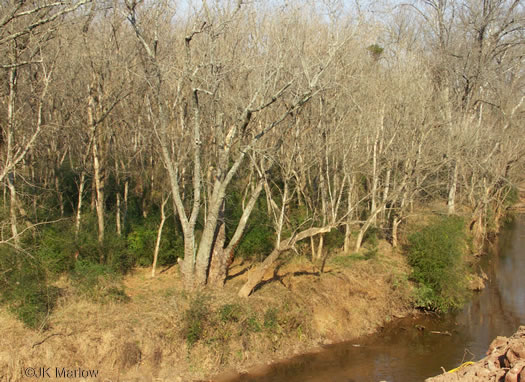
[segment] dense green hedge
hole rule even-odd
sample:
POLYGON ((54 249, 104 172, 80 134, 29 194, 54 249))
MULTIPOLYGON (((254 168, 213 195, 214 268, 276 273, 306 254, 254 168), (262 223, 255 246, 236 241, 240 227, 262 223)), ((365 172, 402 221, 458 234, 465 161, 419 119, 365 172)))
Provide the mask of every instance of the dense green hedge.
POLYGON ((418 284, 415 298, 417 307, 445 312, 461 307, 465 300, 467 294, 466 283, 467 270, 463 259, 467 248, 467 239, 464 220, 456 216, 438 218, 433 223, 410 235, 408 239, 407 256, 408 262, 412 268, 411 279, 418 284))
POLYGON ((4 248, 0 257, 0 289, 2 292, 0 295, 0 302, 6 305, 9 311, 10 311, 29 327, 37 329, 47 327, 47 319, 54 306, 59 295, 59 289, 51 285, 49 281, 43 265, 33 256, 28 252, 4 248))

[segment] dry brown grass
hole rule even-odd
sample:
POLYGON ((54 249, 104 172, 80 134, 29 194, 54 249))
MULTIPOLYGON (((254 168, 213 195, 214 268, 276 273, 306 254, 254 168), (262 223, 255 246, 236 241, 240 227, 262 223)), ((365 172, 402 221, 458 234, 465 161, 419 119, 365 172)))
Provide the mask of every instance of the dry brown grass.
POLYGON ((294 259, 269 272, 262 287, 246 300, 238 298, 236 293, 249 273, 243 271, 249 264, 235 264, 230 274, 241 273, 229 281, 222 291, 203 291, 205 302, 201 337, 191 346, 187 340, 188 312, 195 304, 196 296, 183 290, 176 266, 151 280, 148 269, 140 269, 124 279, 125 290, 131 298, 131 302, 101 304, 83 300, 73 295, 62 299, 50 319, 49 329, 44 332, 31 331, 5 312, 0 312, 0 381, 22 381, 21 371, 26 367, 57 367, 98 369, 100 380, 153 381, 184 381, 199 380, 231 370, 244 371, 255 366, 312 350, 320 345, 352 338, 372 332, 395 316, 403 316, 408 310, 408 283, 404 282, 407 270, 403 257, 389 248, 385 243, 380 243, 380 253, 375 260, 363 260, 358 257, 342 266, 330 260, 324 274, 318 274, 310 262, 303 259, 294 259))

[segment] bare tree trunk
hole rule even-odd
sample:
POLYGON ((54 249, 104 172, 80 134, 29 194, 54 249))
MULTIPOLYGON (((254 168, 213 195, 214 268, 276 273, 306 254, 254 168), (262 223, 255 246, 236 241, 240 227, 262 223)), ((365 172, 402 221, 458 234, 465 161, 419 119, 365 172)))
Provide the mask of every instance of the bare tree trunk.
POLYGON ((456 159, 454 166, 454 168, 450 186, 447 205, 448 207, 448 214, 450 215, 455 213, 455 202, 457 185, 458 175, 458 162, 456 159))
POLYGON ((167 197, 163 198, 161 206, 161 219, 158 230, 154 252, 151 277, 154 278, 155 276, 156 268, 160 246, 163 228, 164 225, 166 220, 165 209, 166 204, 169 199, 169 194, 167 197))
POLYGON ((349 223, 345 223, 345 235, 343 249, 344 253, 348 253, 350 250, 350 243, 352 232, 349 223))
POLYGON ((121 211, 120 213, 121 207, 120 192, 117 192, 116 195, 116 231, 118 236, 120 237, 121 235, 121 211))
MULTIPOLYGON (((390 183, 391 169, 388 169, 386 175, 383 197, 382 202, 386 205, 389 195, 390 183)), ((382 214, 382 220, 381 224, 384 224, 385 216, 385 209, 383 209, 382 214)))
POLYGON ((316 256, 316 260, 318 260, 322 258, 324 242, 324 235, 322 234, 319 235, 319 241, 316 256))
POLYGON ((99 244, 103 243, 104 239, 105 231, 105 223, 104 214, 105 210, 104 201, 104 181, 101 169, 98 151, 98 145, 95 139, 92 146, 93 150, 93 162, 94 178, 96 195, 95 204, 97 216, 98 232, 98 240, 99 244))
MULTIPOLYGON (((15 104, 17 80, 17 72, 15 66, 9 70, 9 91, 7 117, 8 121, 7 132, 7 149, 6 162, 5 167, 12 160, 13 154, 15 119, 15 104)), ((14 183, 15 176, 13 171, 6 174, 8 188, 10 195, 10 218, 11 230, 15 246, 18 247, 20 243, 17 226, 17 204, 16 191, 14 183)))
POLYGON ((17 204, 16 189, 14 183, 14 174, 12 173, 7 175, 7 181, 10 194, 10 215, 11 231, 13 236, 13 240, 15 247, 20 247, 20 240, 17 227, 17 204))
POLYGON ((384 205, 379 206, 381 207, 376 208, 376 210, 372 212, 372 213, 365 222, 365 223, 361 228, 358 234, 355 245, 354 250, 356 252, 360 250, 364 236, 364 235, 370 226, 375 220, 378 213, 383 209, 384 205))
MULTIPOLYGON (((377 151, 378 141, 379 137, 377 135, 373 146, 373 156, 372 160, 373 164, 372 173, 372 178, 371 201, 371 205, 370 210, 375 212, 376 208, 376 199, 378 179, 377 170, 377 151)), ((375 217, 373 219, 373 223, 375 223, 376 215, 372 215, 375 217)))
POLYGON ((398 212, 394 214, 392 226, 392 247, 394 248, 398 247, 398 228, 402 221, 402 217, 403 211, 405 207, 407 196, 407 191, 406 189, 403 193, 401 200, 400 205, 398 212))
POLYGON ((54 178, 55 188, 58 198, 59 203, 60 215, 62 218, 64 215, 64 206, 63 195, 61 191, 60 190, 59 178, 55 169, 55 174, 54 178))
POLYGON ((351 215, 354 208, 352 199, 353 197, 353 188, 355 181, 353 176, 352 176, 348 186, 347 197, 347 207, 346 216, 345 231, 345 235, 343 249, 344 252, 347 253, 350 251, 350 243, 352 231, 351 230, 351 226, 350 222, 352 217, 351 215))
POLYGON ((393 248, 397 248, 398 246, 398 228, 401 222, 401 219, 397 216, 395 216, 393 220, 392 231, 392 246, 393 248))
POLYGON ((90 206, 90 210, 92 213, 95 209, 96 203, 96 186, 94 181, 92 181, 91 184, 91 191, 90 206))
MULTIPOLYGON (((96 121, 96 103, 93 86, 90 85, 88 91, 89 91, 87 112, 88 118, 88 123, 91 129, 92 143, 93 171, 94 181, 94 189, 96 196, 94 201, 97 215, 98 233, 98 240, 99 244, 103 243, 105 230, 104 211, 104 181, 100 162, 99 151, 99 139, 97 135, 97 127, 98 121, 96 121)), ((101 262, 103 260, 101 254, 101 262)))
POLYGON ((82 171, 78 187, 78 192, 77 209, 75 221, 75 236, 78 236, 80 228, 81 220, 81 215, 82 205, 83 195, 85 184, 85 171, 82 171))
MULTIPOLYGON (((115 162, 115 174, 117 187, 116 196, 116 217, 115 215, 116 230, 117 236, 121 237, 121 201, 120 184, 121 186, 120 178, 119 163, 117 159, 115 162)), ((153 182, 150 183, 153 184, 153 182)))
POLYGON ((128 209, 128 201, 129 185, 129 181, 127 178, 124 185, 124 209, 122 219, 122 225, 125 229, 126 226, 126 222, 128 209))
MULTIPOLYGON (((357 253, 361 247, 364 235, 378 214, 384 209, 386 204, 386 199, 381 205, 377 207, 375 211, 373 211, 359 231, 358 235, 354 249, 357 253)), ((406 185, 407 178, 409 177, 407 173, 394 192, 394 196, 402 192, 406 185)))
POLYGON ((226 269, 228 265, 228 261, 225 250, 224 246, 226 238, 225 222, 221 221, 219 222, 218 231, 213 246, 209 272, 208 279, 208 284, 215 286, 223 286, 225 281, 226 273, 226 269))

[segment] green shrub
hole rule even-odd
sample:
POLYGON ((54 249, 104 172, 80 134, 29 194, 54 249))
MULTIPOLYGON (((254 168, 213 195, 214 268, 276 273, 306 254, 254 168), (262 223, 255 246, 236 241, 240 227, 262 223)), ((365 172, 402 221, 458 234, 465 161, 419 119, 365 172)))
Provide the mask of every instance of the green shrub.
MULTIPOLYGON (((141 266, 151 266, 158 232, 158 227, 160 220, 159 216, 153 215, 140 221, 137 219, 131 226, 130 231, 126 238, 127 248, 127 254, 129 254, 129 261, 134 264, 141 266)), ((182 234, 178 226, 171 224, 165 224, 163 230, 162 237, 159 250, 158 265, 163 266, 175 264, 178 258, 183 256, 184 246, 182 234)))
POLYGON ((35 253, 44 267, 46 269, 53 274, 58 275, 71 271, 74 267, 76 246, 74 240, 74 233, 70 231, 69 227, 68 227, 59 224, 43 228, 39 235, 35 253))
POLYGON ((131 255, 139 266, 148 266, 152 264, 152 256, 154 249, 157 234, 156 230, 143 225, 141 226, 134 226, 129 234, 127 238, 127 243, 128 249, 131 255))
POLYGON ((257 225, 250 227, 249 231, 246 231, 237 248, 236 253, 240 256, 247 259, 268 254, 273 248, 273 233, 269 226, 263 225, 257 225))
POLYGON ((339 229, 334 229, 329 232, 325 234, 324 235, 324 244, 327 250, 337 249, 342 248, 344 244, 345 234, 339 229))
POLYGON ((410 278, 418 283, 418 288, 416 292, 416 304, 420 307, 444 312, 461 307, 466 295, 465 265, 463 259, 463 254, 467 244, 464 220, 459 217, 444 217, 437 220, 432 224, 409 236, 408 241, 407 256, 408 262, 413 269, 410 278))
POLYGON ((47 318, 55 306, 58 297, 60 293, 59 288, 39 282, 35 283, 25 283, 25 287, 21 288, 16 288, 13 300, 10 309, 25 324, 29 327, 34 329, 43 328, 47 328, 47 318))
POLYGON ((366 260, 371 260, 376 258, 378 254, 378 248, 379 247, 375 246, 374 247, 366 251, 365 251, 363 255, 366 260))
POLYGON ((114 273, 123 275, 131 271, 135 264, 133 257, 129 253, 126 247, 126 242, 124 237, 112 234, 107 234, 100 249, 103 254, 103 258, 105 259, 105 264, 112 269, 114 273))
MULTIPOLYGON (((266 255, 273 249, 274 235, 270 218, 267 213, 267 208, 266 199, 260 197, 256 203, 253 209, 240 242, 236 249, 236 255, 246 259, 251 259, 256 257, 261 261, 261 257, 266 255)), ((242 193, 238 192, 234 192, 228 197, 226 212, 226 219, 230 224, 226 232, 227 240, 230 240, 242 215, 242 193)))
POLYGON ((0 258, 0 301, 26 325, 31 328, 37 329, 46 327, 47 318, 56 304, 57 299, 60 293, 59 289, 49 284, 46 271, 42 264, 36 258, 32 257, 25 253, 8 248, 2 248, 3 252, 0 258))
POLYGON ((219 310, 219 315, 220 321, 225 322, 223 323, 230 322, 237 322, 241 319, 242 313, 242 307, 238 304, 227 304, 222 306, 219 310))
POLYGON ((256 333, 262 331, 262 328, 256 315, 252 313, 244 323, 244 325, 243 325, 247 331, 256 333))
POLYGON ((370 226, 365 233, 363 237, 363 242, 368 244, 372 247, 377 247, 379 243, 379 240, 381 232, 378 228, 374 226, 370 226))
POLYGON ((203 294, 198 294, 191 299, 189 308, 184 312, 184 320, 183 333, 189 346, 192 346, 203 338, 206 323, 208 319, 208 309, 207 305, 209 298, 203 294))
POLYGON ((375 59, 378 59, 380 57, 384 50, 384 48, 378 44, 372 44, 367 47, 367 49, 372 55, 375 59))
POLYGON ((91 289, 97 286, 101 278, 110 278, 115 276, 113 269, 106 265, 93 262, 87 260, 79 259, 76 263, 71 275, 72 280, 76 282, 77 285, 83 288, 91 289))
POLYGON ((77 293, 94 300, 102 303, 109 302, 127 302, 131 299, 126 294, 120 282, 119 275, 110 265, 95 263, 85 260, 77 260, 73 271, 69 274, 75 286, 77 293))
POLYGON ((105 297, 106 299, 110 301, 122 303, 126 303, 132 300, 131 299, 127 294, 126 294, 124 289, 121 287, 115 286, 111 286, 106 290, 105 297))
POLYGON ((353 266, 357 261, 366 259, 365 258, 365 257, 359 253, 351 253, 353 254, 345 255, 347 254, 332 257, 329 261, 331 264, 339 266, 346 268, 353 266))
POLYGON ((264 318, 264 327, 267 329, 273 330, 277 328, 278 322, 278 310, 275 308, 269 308, 265 311, 264 318))

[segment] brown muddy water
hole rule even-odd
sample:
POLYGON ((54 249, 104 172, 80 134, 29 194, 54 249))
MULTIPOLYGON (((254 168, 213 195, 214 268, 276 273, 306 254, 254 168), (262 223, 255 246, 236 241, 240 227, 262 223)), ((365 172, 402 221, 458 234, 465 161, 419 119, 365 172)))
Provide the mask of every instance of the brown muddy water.
POLYGON ((525 216, 520 216, 502 232, 496 246, 481 264, 489 279, 487 286, 482 292, 476 293, 468 304, 461 312, 441 318, 431 315, 421 317, 402 319, 388 325, 378 333, 358 340, 327 346, 320 353, 303 355, 265 367, 260 372, 240 375, 229 382, 329 382, 374 381, 403 382, 420 381, 455 367, 466 361, 477 360, 483 357, 491 341, 497 336, 509 336, 525 323, 525 216), (437 334, 432 331, 450 334, 437 334))

